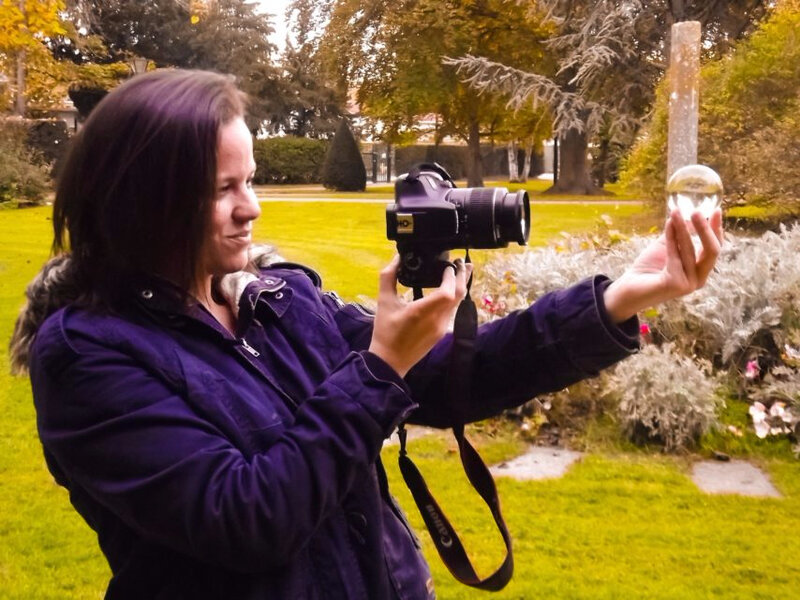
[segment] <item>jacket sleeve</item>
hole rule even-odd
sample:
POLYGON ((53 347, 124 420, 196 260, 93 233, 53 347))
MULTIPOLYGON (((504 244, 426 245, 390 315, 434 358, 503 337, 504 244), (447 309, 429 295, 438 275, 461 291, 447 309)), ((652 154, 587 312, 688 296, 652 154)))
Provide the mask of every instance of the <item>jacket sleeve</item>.
MULTIPOLYGON (((559 390, 595 374, 638 350, 638 321, 635 317, 619 325, 613 324, 603 304, 603 293, 611 281, 603 276, 595 276, 563 290, 544 295, 528 308, 479 327, 473 369, 469 375, 472 381, 469 402, 458 406, 460 419, 464 422, 478 421, 525 402, 540 394, 559 390)), ((419 408, 410 416, 409 422, 438 427, 447 427, 453 424, 453 414, 447 407, 447 387, 452 335, 448 334, 405 377, 419 408)), ((371 319, 352 305, 343 305, 335 316, 341 330, 352 346, 367 347, 371 337, 371 319)))
POLYGON ((62 323, 52 323, 54 316, 37 334, 31 373, 40 436, 49 458, 63 474, 67 487, 78 486, 143 538, 208 562, 243 572, 265 571, 286 564, 301 550, 323 521, 338 509, 345 494, 378 457, 383 440, 414 406, 403 383, 394 373, 382 380, 375 372, 390 368, 370 353, 351 353, 298 409, 295 420, 267 451, 246 458, 213 424, 194 411, 168 381, 154 374, 133 357, 90 335, 64 331, 62 323))
MULTIPOLYGON (((597 375, 599 371, 638 351, 638 321, 635 317, 618 326, 612 322, 603 303, 603 292, 610 282, 605 276, 595 276, 566 289, 544 295, 526 309, 481 326, 476 340, 474 364, 471 374, 471 394, 467 403, 458 405, 459 420, 470 422, 482 419, 525 402, 540 394, 559 390, 586 378, 597 375)), ((447 408, 447 383, 452 335, 448 334, 430 353, 407 374, 406 380, 419 407, 409 421, 439 427, 452 425, 453 416, 447 408)))

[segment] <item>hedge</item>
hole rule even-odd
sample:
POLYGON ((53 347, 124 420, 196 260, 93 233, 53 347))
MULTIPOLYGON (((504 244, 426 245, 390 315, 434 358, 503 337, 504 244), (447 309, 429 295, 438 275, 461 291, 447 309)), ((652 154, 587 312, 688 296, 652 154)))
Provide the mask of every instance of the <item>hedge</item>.
MULTIPOLYGON (((395 172, 399 174, 407 172, 416 164, 424 162, 436 162, 443 166, 454 179, 463 179, 467 177, 468 146, 440 145, 411 145, 413 146, 398 147, 395 152, 395 172)), ((483 173, 485 177, 498 176, 508 176, 508 159, 506 147, 487 145, 481 145, 481 152, 483 163, 483 173)), ((534 155, 533 163, 531 169, 531 177, 542 172, 543 163, 541 155, 534 155)), ((520 149, 518 156, 518 163, 522 169, 523 161, 523 153, 520 149)))
POLYGON ((328 141, 296 137, 283 137, 254 140, 254 155, 257 166, 254 182, 258 184, 269 184, 282 183, 286 184, 309 183, 317 183, 321 181, 322 167, 328 145, 328 141))

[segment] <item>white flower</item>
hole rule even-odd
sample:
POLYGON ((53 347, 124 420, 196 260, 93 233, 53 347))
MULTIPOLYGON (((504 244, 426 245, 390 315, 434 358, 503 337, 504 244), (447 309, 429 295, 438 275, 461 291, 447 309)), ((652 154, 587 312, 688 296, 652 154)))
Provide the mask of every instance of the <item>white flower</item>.
POLYGON ((766 416, 766 407, 761 402, 755 401, 750 407, 748 411, 752 418, 754 422, 761 422, 765 420, 766 416))
POLYGON ((780 402, 774 402, 770 408, 769 413, 770 417, 777 417, 782 418, 784 414, 784 410, 785 404, 780 402))
POLYGON ((770 429, 766 422, 762 421, 754 421, 754 427, 757 437, 762 439, 766 437, 770 433, 770 429))

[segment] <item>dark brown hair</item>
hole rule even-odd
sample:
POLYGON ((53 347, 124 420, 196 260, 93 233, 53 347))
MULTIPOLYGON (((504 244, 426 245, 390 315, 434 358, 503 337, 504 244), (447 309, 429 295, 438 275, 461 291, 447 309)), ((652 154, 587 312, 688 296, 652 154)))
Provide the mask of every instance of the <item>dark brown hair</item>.
POLYGON ((54 254, 70 250, 84 301, 113 308, 124 299, 137 279, 153 275, 167 276, 184 291, 193 283, 216 186, 218 132, 221 127, 245 112, 245 98, 228 76, 206 71, 164 70, 138 75, 112 91, 97 106, 73 141, 59 178, 54 208, 54 254))

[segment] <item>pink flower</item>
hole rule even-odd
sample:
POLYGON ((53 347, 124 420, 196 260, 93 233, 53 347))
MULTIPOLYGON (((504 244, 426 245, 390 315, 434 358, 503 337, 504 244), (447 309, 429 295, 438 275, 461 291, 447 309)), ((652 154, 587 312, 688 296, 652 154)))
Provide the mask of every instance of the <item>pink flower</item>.
POLYGON ((750 380, 754 380, 759 376, 760 372, 760 368, 758 360, 754 359, 747 362, 744 375, 746 379, 750 380))
POLYGON ((639 328, 640 333, 642 336, 646 336, 650 334, 651 330, 649 324, 643 321, 640 325, 640 330, 639 328))

